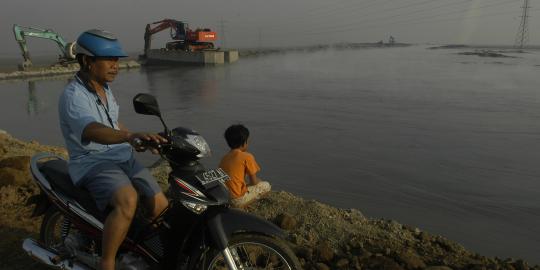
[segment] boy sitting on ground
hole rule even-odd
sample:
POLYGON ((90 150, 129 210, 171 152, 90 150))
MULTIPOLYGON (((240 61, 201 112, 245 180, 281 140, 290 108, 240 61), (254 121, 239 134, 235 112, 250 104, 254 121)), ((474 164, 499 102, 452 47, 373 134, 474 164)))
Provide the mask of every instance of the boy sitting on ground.
POLYGON ((255 175, 260 169, 253 155, 247 152, 248 144, 249 131, 244 125, 233 125, 226 129, 224 136, 228 145, 231 149, 222 159, 219 166, 229 175, 230 179, 226 183, 231 195, 231 200, 232 206, 241 208, 259 198, 264 194, 270 191, 271 188, 269 183, 260 179, 255 175), (245 180, 247 174, 250 181, 247 185, 245 180))

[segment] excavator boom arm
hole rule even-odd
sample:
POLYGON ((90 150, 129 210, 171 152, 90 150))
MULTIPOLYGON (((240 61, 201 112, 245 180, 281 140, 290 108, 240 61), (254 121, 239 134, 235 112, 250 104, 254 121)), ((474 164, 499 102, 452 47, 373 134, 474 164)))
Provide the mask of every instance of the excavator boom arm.
POLYGON ((158 24, 158 25, 153 28, 148 28, 148 33, 151 35, 155 34, 168 28, 172 28, 175 30, 176 30, 176 26, 179 21, 168 19, 164 19, 164 20, 152 23, 153 25, 158 24))
POLYGON ((68 43, 57 33, 51 30, 47 29, 48 30, 43 29, 28 27, 20 26, 15 24, 13 26, 13 30, 15 38, 21 49, 24 61, 27 65, 31 65, 31 61, 29 51, 26 44, 26 37, 33 37, 46 39, 53 40, 57 44, 61 51, 65 59, 75 59, 72 51, 73 43, 68 43))
POLYGON ((145 41, 145 45, 144 49, 145 53, 150 49, 151 45, 151 36, 166 29, 171 28, 171 38, 174 39, 179 39, 178 34, 178 24, 184 24, 180 21, 169 19, 165 19, 160 21, 159 21, 151 23, 152 24, 147 24, 144 37, 145 41), (152 25, 157 25, 153 27, 152 26, 152 25))

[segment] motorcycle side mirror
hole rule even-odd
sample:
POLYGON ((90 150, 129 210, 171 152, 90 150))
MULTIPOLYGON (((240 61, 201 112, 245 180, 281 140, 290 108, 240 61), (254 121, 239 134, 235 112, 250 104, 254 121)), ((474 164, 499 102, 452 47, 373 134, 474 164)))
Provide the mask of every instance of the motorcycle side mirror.
POLYGON ((133 103, 135 111, 140 114, 151 115, 158 116, 164 127, 166 135, 169 135, 169 131, 162 117, 156 98, 152 95, 143 93, 138 93, 133 99, 133 103))
POLYGON ((160 117, 161 117, 161 113, 156 98, 149 94, 141 93, 136 95, 133 99, 133 103, 135 111, 140 114, 150 115, 154 115, 160 117))

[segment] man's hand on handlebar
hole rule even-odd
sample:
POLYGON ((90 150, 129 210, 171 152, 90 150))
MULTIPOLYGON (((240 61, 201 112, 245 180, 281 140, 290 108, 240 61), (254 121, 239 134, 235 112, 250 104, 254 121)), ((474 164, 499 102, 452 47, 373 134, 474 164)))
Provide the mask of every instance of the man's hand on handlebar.
POLYGON ((161 136, 157 134, 149 133, 145 133, 139 132, 141 133, 133 133, 129 134, 128 138, 128 142, 134 147, 136 151, 140 152, 144 152, 149 148, 153 154, 160 154, 157 148, 163 143, 167 143, 167 139, 166 139, 161 136))

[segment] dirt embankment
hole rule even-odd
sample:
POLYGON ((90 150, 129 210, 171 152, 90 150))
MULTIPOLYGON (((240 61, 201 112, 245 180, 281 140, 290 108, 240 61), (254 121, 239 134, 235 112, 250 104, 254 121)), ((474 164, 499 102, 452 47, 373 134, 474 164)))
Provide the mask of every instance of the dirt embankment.
MULTIPOLYGON (((73 74, 79 70, 79 66, 76 62, 65 66, 59 65, 55 65, 47 67, 36 67, 29 70, 21 71, 19 70, 13 71, 0 72, 0 80, 6 80, 21 79, 45 77, 55 76, 69 74, 73 74)), ((128 61, 123 61, 119 62, 119 69, 126 69, 139 68, 140 64, 132 59, 128 61)))
MULTIPOLYGON (((306 200, 286 192, 271 192, 268 196, 249 206, 248 211, 267 219, 289 232, 288 239, 306 269, 388 269, 392 270, 407 269, 421 269, 438 270, 461 269, 525 270, 532 269, 540 270, 540 266, 530 266, 522 260, 489 258, 464 249, 461 245, 439 236, 389 220, 371 219, 363 216, 360 211, 352 209, 339 209, 311 200, 306 200)), ((22 239, 30 236, 37 237, 40 222, 39 218, 33 219, 29 217, 32 209, 25 205, 26 199, 37 192, 37 187, 31 182, 28 167, 30 157, 37 152, 51 152, 65 156, 67 152, 63 148, 40 145, 36 142, 22 142, 0 131, 0 259, 0 269, 46 269, 24 254, 21 247, 22 239)), ((163 182, 168 168, 159 167, 154 169, 154 174, 163 182)))

